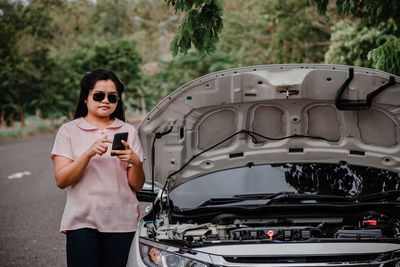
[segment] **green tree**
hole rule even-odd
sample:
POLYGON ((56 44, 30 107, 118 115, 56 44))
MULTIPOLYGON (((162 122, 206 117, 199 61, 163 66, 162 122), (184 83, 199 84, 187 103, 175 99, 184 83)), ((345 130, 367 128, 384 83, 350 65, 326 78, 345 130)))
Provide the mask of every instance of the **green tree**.
MULTIPOLYGON (((400 2, 396 0, 379 1, 365 0, 356 1, 352 0, 335 1, 335 9, 337 14, 345 16, 353 20, 350 22, 342 22, 342 27, 336 26, 332 35, 332 43, 330 51, 327 55, 328 62, 350 62, 356 65, 371 67, 380 69, 400 76, 400 46, 399 48, 400 37, 400 2)), ((320 14, 324 14, 329 8, 330 3, 326 0, 321 1, 315 0, 311 0, 317 7, 320 14)))
POLYGON ((62 57, 66 57, 70 51, 78 47, 90 47, 98 39, 94 36, 98 34, 97 30, 94 34, 91 23, 91 19, 95 10, 95 2, 88 0, 72 0, 70 1, 66 1, 57 8, 52 8, 47 11, 52 20, 53 28, 55 29, 54 33, 57 37, 52 40, 50 47, 50 56, 56 59, 62 57))
POLYGON ((323 62, 324 54, 327 50, 330 43, 330 27, 332 23, 328 17, 318 15, 316 8, 303 1, 297 1, 293 0, 284 2, 277 0, 262 1, 258 0, 248 0, 246 1, 221 1, 225 8, 224 13, 224 31, 220 34, 219 41, 216 45, 216 53, 208 54, 197 51, 189 52, 185 55, 179 55, 168 61, 160 63, 160 73, 150 77, 153 87, 160 88, 168 92, 199 76, 212 72, 229 68, 259 64, 266 64, 294 62, 323 62), (299 23, 293 23, 296 19, 299 23))
MULTIPOLYGON (((76 48, 71 51, 68 56, 61 60, 59 64, 64 67, 66 71, 62 73, 58 73, 59 76, 63 76, 61 89, 59 91, 65 101, 61 107, 66 108, 65 111, 70 117, 79 94, 79 83, 85 72, 95 68, 106 68, 114 71, 125 84, 127 98, 139 99, 143 97, 143 93, 141 87, 141 75, 139 65, 141 61, 141 57, 135 48, 136 44, 135 40, 121 39, 117 39, 109 42, 102 42, 95 45, 91 48, 76 48)), ((132 101, 140 106, 141 101, 132 101)))
POLYGON ((265 29, 265 35, 267 35, 267 55, 269 62, 274 63, 313 62, 314 63, 323 62, 325 53, 330 43, 330 27, 336 18, 333 16, 319 16, 314 7, 309 5, 306 1, 292 1, 268 1, 265 6, 264 11, 265 17, 269 17, 271 22, 269 26, 265 29))
POLYGON ((74 47, 76 48, 71 49, 67 55, 67 56, 58 58, 56 63, 59 67, 53 72, 54 76, 53 76, 60 84, 56 93, 58 97, 59 102, 56 103, 57 110, 63 115, 68 117, 69 119, 73 119, 73 115, 75 110, 75 106, 77 102, 79 95, 79 86, 80 80, 86 72, 90 70, 89 64, 90 58, 94 52, 84 48, 74 47))
POLYGON ((125 83, 127 94, 136 97, 140 95, 138 86, 140 78, 140 72, 139 65, 142 59, 138 52, 136 50, 136 40, 119 39, 112 41, 94 45, 94 53, 92 57, 88 58, 89 60, 88 64, 90 69, 100 67, 104 67, 115 71, 120 79, 125 83))
MULTIPOLYGON (((262 57, 268 58, 270 63, 305 62, 321 62, 326 51, 326 46, 331 43, 329 50, 324 59, 329 63, 338 63, 373 67, 396 74, 400 73, 399 43, 400 33, 400 2, 396 0, 379 1, 371 0, 340 0, 335 1, 321 0, 297 1, 271 1, 256 2, 259 9, 265 11, 261 18, 270 23, 263 34, 268 40, 261 45, 267 52, 261 53, 262 57), (352 20, 342 22, 329 28, 332 19, 336 22, 339 17, 347 17, 352 20), (313 7, 317 8, 319 15, 314 12, 313 7)), ((193 43, 198 51, 208 53, 213 52, 219 39, 222 26, 211 32, 212 26, 207 22, 210 18, 198 16, 192 10, 201 10, 202 5, 215 4, 217 12, 213 12, 211 21, 218 22, 213 25, 223 25, 219 21, 222 17, 222 3, 226 6, 230 1, 194 0, 166 0, 167 4, 174 6, 175 11, 184 11, 185 19, 178 28, 178 34, 171 43, 171 48, 174 54, 181 53, 186 53, 193 43), (210 39, 208 39, 191 28, 192 20, 202 29, 202 33, 208 32, 210 39)), ((244 14, 248 9, 244 1, 240 1, 244 14)), ((249 17, 253 22, 257 21, 257 17, 249 17)))
POLYGON ((161 63, 161 71, 153 76, 151 77, 151 81, 155 88, 162 88, 164 91, 159 95, 165 97, 167 93, 169 93, 193 79, 211 72, 235 67, 235 63, 229 55, 223 52, 217 52, 210 55, 205 55, 199 52, 193 52, 186 55, 177 57, 167 62, 161 63))
MULTIPOLYGON (((330 31, 327 16, 318 15, 314 8, 306 1, 279 1, 275 0, 261 1, 254 0, 240 1, 186 0, 166 0, 168 6, 172 5, 176 11, 182 11, 186 16, 178 28, 178 32, 171 44, 171 50, 174 56, 178 53, 186 54, 193 44, 199 52, 211 53, 215 51, 222 31, 222 21, 223 7, 237 5, 236 9, 228 15, 224 16, 224 23, 237 24, 235 28, 229 27, 232 44, 249 40, 258 45, 257 50, 264 49, 261 56, 268 56, 269 61, 279 63, 291 61, 298 61, 305 58, 311 61, 317 56, 317 62, 323 59, 323 52, 328 44, 330 31), (211 11, 201 16, 203 10, 210 6, 211 11), (231 33, 238 29, 236 33, 245 35, 245 37, 231 33), (236 23, 232 20, 236 18, 236 23), (247 27, 247 31, 242 30, 247 27), (256 31, 261 28, 261 32, 256 31)), ((248 42, 241 48, 246 49, 248 42)), ((228 27, 224 27, 226 32, 228 27)))
POLYGON ((96 4, 88 25, 91 32, 97 35, 103 35, 103 38, 110 40, 116 38, 122 38, 124 34, 124 30, 126 29, 125 25, 128 21, 128 16, 127 12, 129 3, 128 0, 98 0, 96 4))
MULTIPOLYGON (((323 62, 325 53, 330 43, 330 27, 336 18, 335 16, 322 16, 317 13, 316 8, 312 6, 306 1, 289 0, 285 1, 273 0, 261 1, 252 0, 242 3, 236 10, 229 12, 225 11, 226 16, 224 32, 221 35, 221 42, 225 41, 223 46, 235 44, 235 48, 231 52, 225 51, 230 54, 237 49, 243 50, 239 53, 246 56, 239 60, 244 62, 248 65, 255 64, 275 64, 299 62, 323 62), (236 30, 242 28, 240 32, 236 30)), ((225 7, 228 2, 224 2, 225 7)))
POLYGON ((368 54, 368 58, 374 62, 374 67, 377 69, 385 70, 385 71, 399 75, 400 73, 400 39, 393 36, 388 36, 386 42, 382 45, 372 50, 368 54))
POLYGON ((193 44, 198 51, 210 53, 216 50, 215 44, 218 42, 218 36, 223 27, 222 19, 223 11, 222 5, 219 0, 166 0, 167 4, 173 7, 175 11, 184 11, 185 15, 184 19, 178 29, 178 33, 171 43, 171 50, 173 55, 177 55, 178 52, 186 54, 193 44))
POLYGON ((326 62, 337 64, 356 65, 366 67, 373 67, 372 62, 367 58, 368 52, 385 43, 392 30, 392 28, 396 26, 392 23, 381 23, 376 26, 369 27, 359 21, 354 22, 347 20, 342 20, 332 27, 333 32, 331 36, 332 43, 329 48, 329 49, 325 55, 326 62))
MULTIPOLYGON (((1 86, 8 95, 5 99, 12 102, 3 104, 2 106, 13 107, 18 106, 21 126, 25 126, 25 112, 37 109, 32 104, 36 98, 50 98, 53 94, 45 96, 41 93, 41 89, 46 87, 42 78, 48 74, 49 70, 45 68, 48 57, 48 50, 47 45, 52 38, 52 29, 50 25, 50 18, 44 10, 51 1, 48 1, 44 4, 38 1, 32 1, 32 4, 23 4, 20 2, 10 2, 3 0, 0 3, 3 14, 0 18, 1 31, 3 36, 0 47, 3 60, 1 65, 0 74, 2 81, 1 86)), ((54 5, 57 1, 52 2, 54 5)))
MULTIPOLYGON (((396 0, 374 1, 376 0, 336 0, 335 3, 336 8, 336 12, 340 15, 344 15, 346 16, 351 15, 355 17, 359 18, 365 23, 370 26, 375 25, 383 21, 386 21, 390 19, 394 19, 398 23, 400 20, 399 13, 400 15, 400 2, 396 0)), ((329 4, 329 0, 311 0, 317 7, 319 14, 326 14, 329 4)))

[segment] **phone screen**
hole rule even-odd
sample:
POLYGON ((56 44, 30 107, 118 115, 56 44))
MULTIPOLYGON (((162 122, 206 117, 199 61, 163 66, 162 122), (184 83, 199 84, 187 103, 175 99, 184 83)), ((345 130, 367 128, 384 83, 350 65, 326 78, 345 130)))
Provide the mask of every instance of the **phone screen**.
MULTIPOLYGON (((128 133, 129 132, 125 132, 121 133, 116 133, 114 136, 112 147, 112 150, 125 150, 125 146, 122 144, 121 140, 127 141, 128 133)), ((111 153, 111 156, 116 156, 119 154, 111 153)))

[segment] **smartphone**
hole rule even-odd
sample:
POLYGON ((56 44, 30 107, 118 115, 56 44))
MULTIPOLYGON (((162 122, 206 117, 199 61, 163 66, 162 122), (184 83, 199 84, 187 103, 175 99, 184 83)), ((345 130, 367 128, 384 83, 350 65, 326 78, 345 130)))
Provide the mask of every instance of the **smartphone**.
MULTIPOLYGON (((125 150, 125 146, 122 144, 121 140, 127 141, 128 136, 128 132, 125 132, 121 133, 116 133, 114 136, 112 147, 112 150, 125 150)), ((119 154, 111 153, 111 156, 116 156, 119 154)))

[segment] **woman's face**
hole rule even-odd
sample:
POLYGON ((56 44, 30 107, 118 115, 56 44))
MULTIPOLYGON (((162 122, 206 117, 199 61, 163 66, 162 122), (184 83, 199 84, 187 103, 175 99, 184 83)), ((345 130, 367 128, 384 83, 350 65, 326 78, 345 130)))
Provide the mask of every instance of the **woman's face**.
MULTIPOLYGON (((118 93, 116 87, 116 86, 112 80, 100 80, 95 83, 93 89, 89 93, 88 97, 85 102, 87 105, 88 111, 88 115, 102 118, 106 118, 110 116, 115 110, 117 106, 118 102, 112 104, 109 100, 109 94, 114 94, 118 97, 118 93), (92 95, 98 93, 102 93, 106 95, 101 101, 95 101, 92 95)), ((115 96, 110 96, 113 97, 115 96)))

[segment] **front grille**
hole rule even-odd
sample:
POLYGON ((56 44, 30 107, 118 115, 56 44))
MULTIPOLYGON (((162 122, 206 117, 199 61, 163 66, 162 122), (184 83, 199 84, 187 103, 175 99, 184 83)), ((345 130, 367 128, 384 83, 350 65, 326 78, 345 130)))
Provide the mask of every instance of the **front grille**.
POLYGON ((344 255, 336 256, 332 255, 326 256, 291 256, 269 257, 224 257, 225 261, 235 263, 274 263, 278 264, 287 263, 341 263, 345 262, 349 263, 350 262, 370 262, 378 260, 382 261, 381 254, 358 254, 356 255, 344 255))

